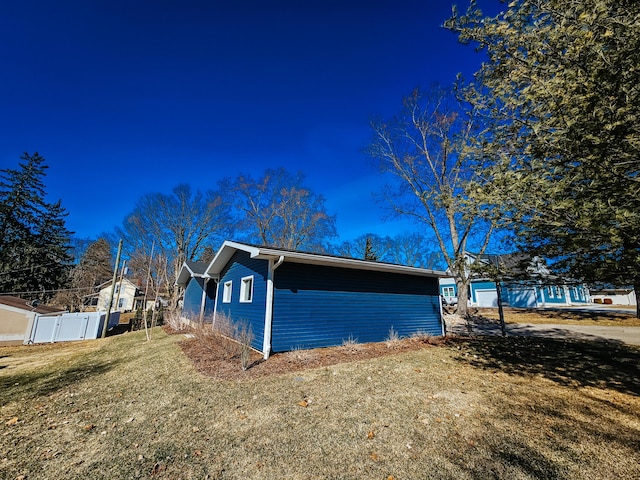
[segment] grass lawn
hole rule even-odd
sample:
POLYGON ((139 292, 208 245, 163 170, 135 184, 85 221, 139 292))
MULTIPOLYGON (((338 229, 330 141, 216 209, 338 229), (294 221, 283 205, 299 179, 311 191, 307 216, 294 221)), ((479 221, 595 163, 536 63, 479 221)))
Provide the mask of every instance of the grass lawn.
MULTIPOLYGON (((635 307, 616 307, 616 310, 628 310, 628 312, 600 310, 583 310, 571 308, 541 309, 521 309, 504 307, 505 322, 510 323, 553 324, 591 325, 612 326, 640 326, 640 319, 635 317, 635 307)), ((494 320, 499 320, 498 308, 470 308, 470 314, 494 320)))
POLYGON ((444 344, 366 360, 254 379, 230 381, 213 379, 197 372, 177 344, 184 336, 167 334, 154 328, 151 342, 145 342, 144 332, 135 332, 96 341, 0 348, 0 479, 126 479, 130 478, 203 479, 228 478, 441 479, 635 479, 640 478, 640 349, 615 345, 520 338, 452 339, 444 344))

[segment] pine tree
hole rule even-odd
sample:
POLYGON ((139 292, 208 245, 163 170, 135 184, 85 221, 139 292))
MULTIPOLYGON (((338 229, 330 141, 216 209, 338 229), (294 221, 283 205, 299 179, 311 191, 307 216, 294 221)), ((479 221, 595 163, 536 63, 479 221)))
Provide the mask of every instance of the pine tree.
POLYGON ((68 253, 70 232, 66 229, 64 219, 67 214, 60 201, 50 204, 46 202, 43 178, 48 167, 45 163, 45 159, 36 152, 32 155, 25 152, 20 158, 19 169, 0 169, 0 292, 18 294, 25 292, 24 296, 46 300, 52 296, 52 291, 66 285, 70 257, 68 253))
POLYGON ((640 289, 640 126, 638 119, 640 95, 640 3, 635 0, 587 0, 579 2, 556 0, 513 0, 497 17, 484 17, 474 0, 464 15, 456 11, 446 26, 459 34, 461 42, 477 44, 488 56, 466 92, 466 97, 485 120, 486 128, 482 149, 486 155, 498 160, 495 167, 484 174, 493 181, 487 184, 486 195, 502 204, 505 217, 512 219, 518 241, 529 254, 537 254, 551 259, 556 272, 563 271, 573 278, 595 283, 605 282, 620 286, 633 284, 637 293, 640 289))
POLYGON ((364 259, 366 260, 373 261, 377 261, 379 260, 378 256, 374 250, 370 236, 366 238, 365 248, 364 259))

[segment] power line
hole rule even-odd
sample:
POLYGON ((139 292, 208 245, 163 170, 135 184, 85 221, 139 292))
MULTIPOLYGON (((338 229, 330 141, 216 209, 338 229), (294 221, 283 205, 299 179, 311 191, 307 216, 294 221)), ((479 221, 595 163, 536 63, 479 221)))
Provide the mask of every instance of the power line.
POLYGON ((93 290, 95 287, 79 287, 77 288, 60 289, 46 290, 23 291, 9 292, 0 292, 0 295, 13 295, 26 294, 49 293, 67 292, 74 291, 89 290, 93 290))
MULTIPOLYGON (((50 262, 50 263, 38 265, 34 265, 32 266, 14 270, 0 272, 0 275, 6 275, 15 273, 25 271, 31 270, 39 268, 46 267, 53 265, 57 265, 60 263, 56 262, 50 262)), ((68 264, 64 266, 72 266, 74 265, 68 264)))

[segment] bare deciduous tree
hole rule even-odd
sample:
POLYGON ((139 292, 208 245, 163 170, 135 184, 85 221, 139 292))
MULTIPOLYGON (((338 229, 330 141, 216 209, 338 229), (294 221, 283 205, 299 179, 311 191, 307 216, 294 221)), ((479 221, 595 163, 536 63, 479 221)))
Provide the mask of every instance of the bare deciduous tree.
POLYGON ((384 196, 395 214, 409 216, 428 226, 432 230, 449 270, 456 281, 459 301, 459 313, 466 314, 470 276, 465 264, 465 254, 471 245, 479 254, 485 251, 495 226, 491 206, 473 201, 468 192, 484 180, 479 176, 480 168, 468 147, 474 138, 475 126, 472 118, 448 91, 436 88, 425 95, 417 89, 404 100, 404 107, 400 114, 388 121, 372 121, 374 136, 369 152, 383 172, 393 174, 396 183, 385 190, 384 196))
MULTIPOLYGON (((232 223, 229 217, 228 208, 222 200, 222 196, 213 191, 193 193, 188 185, 181 185, 174 188, 171 195, 156 193, 146 195, 139 199, 132 213, 126 217, 121 228, 116 229, 116 235, 124 239, 125 249, 130 259, 129 264, 140 278, 146 278, 148 265, 151 262, 155 290, 163 290, 168 296, 170 308, 175 309, 181 292, 175 284, 181 267, 185 260, 193 260, 199 257, 207 245, 220 243, 229 235, 232 223), (151 249, 154 244, 156 253, 151 259, 151 249)), ((154 296, 159 292, 153 291, 154 296)))
POLYGON ((241 175, 234 180, 227 180, 222 183, 224 190, 232 196, 235 209, 243 215, 239 223, 247 234, 247 240, 265 245, 293 250, 304 249, 312 251, 324 251, 328 240, 336 236, 335 217, 327 214, 323 196, 314 193, 303 185, 304 178, 302 174, 292 174, 281 168, 276 170, 268 169, 258 181, 249 175, 241 175))

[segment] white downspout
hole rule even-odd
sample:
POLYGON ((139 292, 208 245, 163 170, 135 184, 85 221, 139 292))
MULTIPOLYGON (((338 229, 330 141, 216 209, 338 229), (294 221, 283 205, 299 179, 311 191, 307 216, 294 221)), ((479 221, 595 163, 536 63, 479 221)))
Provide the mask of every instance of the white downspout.
POLYGON ((215 293, 214 306, 213 313, 212 324, 211 328, 213 329, 215 326, 215 324, 217 316, 218 296, 219 278, 214 278, 215 284, 216 282, 215 293))
POLYGON ((203 286, 203 290, 201 298, 201 302, 199 316, 199 324, 202 325, 204 321, 204 315, 206 299, 208 280, 209 282, 210 278, 204 278, 203 286))
POLYGON ((284 256, 280 256, 277 262, 275 264, 273 259, 269 259, 266 296, 265 317, 263 347, 263 351, 264 359, 268 359, 271 351, 272 324, 273 318, 274 283, 273 279, 275 270, 283 263, 285 258, 284 256))

